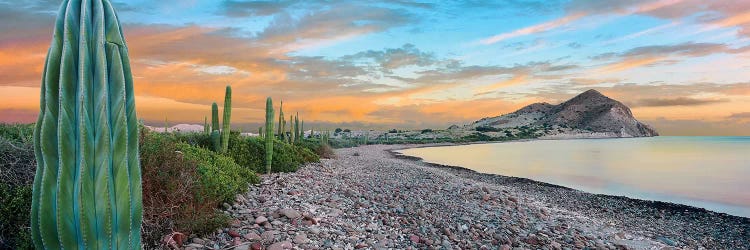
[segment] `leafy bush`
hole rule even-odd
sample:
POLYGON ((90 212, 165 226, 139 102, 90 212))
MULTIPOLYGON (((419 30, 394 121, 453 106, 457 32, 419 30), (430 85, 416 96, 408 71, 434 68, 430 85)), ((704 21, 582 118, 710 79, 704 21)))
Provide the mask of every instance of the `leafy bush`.
MULTIPOLYGON (((259 173, 265 173, 265 141, 259 137, 253 137, 245 138, 236 133, 231 133, 229 141, 229 148, 226 155, 234 159, 235 162, 241 166, 250 169, 259 173)), ((276 143, 281 142, 277 140, 276 143)))
POLYGON ((246 191, 249 183, 260 183, 259 178, 252 170, 243 167, 239 165, 230 157, 218 154, 210 150, 191 146, 185 143, 178 143, 176 146, 178 150, 182 152, 186 160, 197 163, 197 170, 200 175, 200 199, 205 199, 210 200, 214 198, 224 201, 230 201, 234 199, 237 193, 241 193, 246 191))
MULTIPOLYGON (((141 166, 143 170, 143 190, 144 218, 143 241, 147 249, 156 248, 163 236, 175 230, 186 234, 206 234, 226 225, 230 218, 216 210, 220 204, 246 189, 248 183, 259 183, 257 176, 251 171, 236 164, 228 157, 219 155, 209 150, 178 141, 179 135, 142 131, 140 143, 141 166)), ((201 138, 197 133, 186 138, 201 138)))
POLYGON ((0 249, 33 249, 29 227, 31 203, 32 197, 32 186, 28 185, 13 187, 4 183, 0 183, 0 249))
MULTIPOLYGON (((227 155, 233 158, 235 162, 242 166, 257 172, 265 172, 265 144, 264 139, 257 137, 250 137, 244 138, 234 133, 230 138, 230 143, 227 155)), ((312 146, 305 140, 298 145, 292 145, 275 139, 272 160, 272 172, 295 172, 300 165, 310 162, 318 162, 319 158, 310 147, 312 146)))
POLYGON ((177 141, 186 143, 192 146, 210 149, 213 147, 210 135, 205 133, 199 132, 189 132, 185 133, 173 133, 171 134, 174 138, 177 141))
POLYGON ((33 180, 36 168, 32 138, 33 138, 33 124, 0 124, 0 249, 32 249, 29 227, 33 180))

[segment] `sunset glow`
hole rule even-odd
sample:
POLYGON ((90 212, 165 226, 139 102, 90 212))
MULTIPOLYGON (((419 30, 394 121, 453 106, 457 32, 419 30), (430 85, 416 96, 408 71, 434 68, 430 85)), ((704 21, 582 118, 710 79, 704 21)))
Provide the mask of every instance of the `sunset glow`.
MULTIPOLYGON (((273 1, 263 2, 183 0, 153 1, 142 0, 126 1, 113 1, 118 9, 132 60, 138 116, 148 123, 161 124, 168 115, 170 122, 201 124, 210 113, 210 103, 222 101, 225 85, 233 86, 233 126, 249 131, 262 122, 266 96, 284 101, 284 109, 301 114, 308 126, 336 126, 354 123, 376 128, 443 128, 509 112, 534 102, 558 103, 592 87, 630 106, 638 119, 654 126, 663 135, 750 135, 750 1, 706 1, 694 0, 628 1, 612 0, 520 1, 489 3, 466 3, 388 1, 368 4, 364 2, 273 1)), ((0 122, 34 122, 39 111, 39 90, 44 60, 52 35, 58 0, 0 1, 0 122)))

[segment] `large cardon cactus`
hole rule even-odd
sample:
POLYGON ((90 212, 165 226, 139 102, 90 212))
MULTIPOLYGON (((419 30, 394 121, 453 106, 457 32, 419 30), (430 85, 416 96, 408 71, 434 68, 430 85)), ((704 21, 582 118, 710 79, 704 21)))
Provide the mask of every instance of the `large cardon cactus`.
POLYGON ((266 117, 265 122, 266 136, 265 136, 266 166, 267 174, 271 174, 271 169, 273 149, 273 142, 274 138, 273 134, 274 118, 274 112, 273 105, 271 97, 268 97, 266 104, 266 117))
POLYGON ((31 220, 32 241, 37 249, 141 249, 140 231, 142 216, 141 175, 138 151, 138 120, 136 116, 133 83, 126 43, 115 10, 109 0, 64 0, 58 14, 51 45, 46 59, 41 88, 40 114, 36 124, 34 141, 37 168, 34 181, 31 220))

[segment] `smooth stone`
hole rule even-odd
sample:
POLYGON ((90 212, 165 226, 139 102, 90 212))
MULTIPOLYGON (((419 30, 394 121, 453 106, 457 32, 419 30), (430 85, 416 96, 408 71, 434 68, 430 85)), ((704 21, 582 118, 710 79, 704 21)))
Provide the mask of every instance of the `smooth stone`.
POLYGON ((267 222, 268 220, 267 218, 263 216, 260 216, 256 218, 255 221, 256 224, 263 224, 267 222))
POLYGON ((263 239, 256 233, 252 232, 245 235, 244 238, 251 241, 259 241, 263 239))
POLYGON ((293 209, 283 209, 279 212, 288 218, 291 219, 295 219, 301 217, 301 214, 297 211, 293 209))
POLYGON ((292 243, 287 241, 282 241, 284 242, 278 242, 271 245, 266 249, 268 250, 279 250, 292 249, 293 247, 292 243))

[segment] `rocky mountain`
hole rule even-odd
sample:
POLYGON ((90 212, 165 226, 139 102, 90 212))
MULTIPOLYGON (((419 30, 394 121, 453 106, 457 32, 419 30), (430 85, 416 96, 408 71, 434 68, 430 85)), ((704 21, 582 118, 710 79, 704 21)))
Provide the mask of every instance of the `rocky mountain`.
POLYGON ((635 119, 630 109, 620 102, 606 96, 595 90, 591 89, 567 101, 557 105, 546 103, 537 103, 529 105, 512 113, 495 117, 485 118, 465 126, 464 129, 484 131, 495 131, 505 129, 523 127, 533 127, 540 128, 545 131, 542 137, 554 138, 567 137, 643 137, 658 136, 657 132, 651 127, 635 119))

